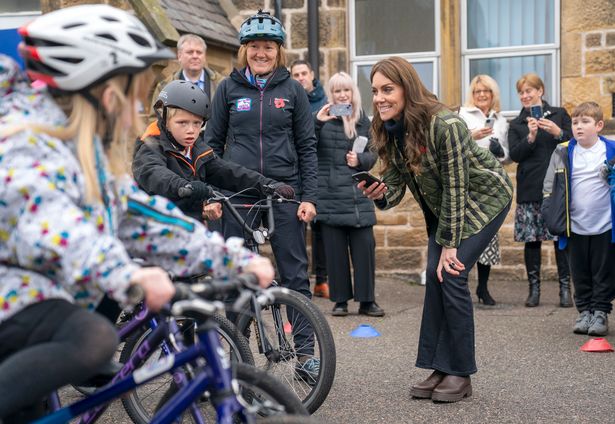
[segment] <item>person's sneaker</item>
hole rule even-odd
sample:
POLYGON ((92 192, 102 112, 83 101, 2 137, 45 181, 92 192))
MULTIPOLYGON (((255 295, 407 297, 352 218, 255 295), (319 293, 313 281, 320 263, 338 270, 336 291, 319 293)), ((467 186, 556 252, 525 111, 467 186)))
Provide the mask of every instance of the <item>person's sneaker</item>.
POLYGON ((362 303, 364 302, 362 302, 358 312, 359 312, 359 314, 371 316, 376 317, 381 317, 385 315, 385 313, 383 309, 378 306, 376 302, 362 303))
POLYGON ((329 291, 329 287, 328 283, 324 282, 323 283, 319 283, 315 284, 313 294, 316 297, 321 297, 327 299, 329 299, 330 296, 329 291))
POLYGON ((576 320, 574 325, 573 332, 577 334, 587 334, 593 317, 589 309, 584 311, 580 312, 576 320))
POLYGON ((317 381, 320 369, 320 359, 312 357, 303 362, 300 359, 295 366, 295 378, 300 381, 304 382, 310 386, 314 386, 317 381))
POLYGON ((348 314, 348 307, 346 302, 338 302, 340 303, 336 303, 332 311, 332 315, 335 316, 347 316, 348 314))
POLYGON ((602 311, 595 311, 593 315, 593 320, 592 318, 591 324, 587 332, 588 335, 593 336, 603 336, 607 335, 608 331, 608 317, 606 312, 602 311))

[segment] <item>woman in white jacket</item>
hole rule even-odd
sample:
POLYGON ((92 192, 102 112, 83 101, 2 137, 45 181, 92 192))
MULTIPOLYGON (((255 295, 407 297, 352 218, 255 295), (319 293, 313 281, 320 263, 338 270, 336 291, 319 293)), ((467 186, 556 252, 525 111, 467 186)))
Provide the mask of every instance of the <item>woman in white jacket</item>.
POLYGON ((112 322, 86 309, 94 309, 105 293, 120 303, 127 303, 127 289, 134 284, 142 286, 148 307, 157 311, 175 292, 166 271, 183 276, 209 271, 221 278, 231 276, 243 269, 256 272, 264 286, 273 276, 272 264, 238 245, 206 230, 200 223, 184 216, 175 205, 163 198, 148 195, 139 190, 129 174, 127 142, 135 139, 128 133, 138 126, 138 102, 144 100, 153 77, 147 70, 152 62, 174 56, 156 41, 141 22, 127 12, 105 5, 85 5, 61 9, 39 17, 19 31, 25 41, 19 46, 30 78, 42 81, 57 94, 62 94, 67 117, 45 88, 33 88, 11 58, 0 56, 0 233, 0 422, 29 422, 40 415, 40 400, 54 389, 72 383, 80 383, 96 373, 114 355, 118 341, 112 322), (137 256, 161 267, 143 268, 130 259, 137 256))
MULTIPOLYGON (((476 75, 471 82, 466 103, 459 109, 459 115, 466 123, 474 141, 481 147, 489 150, 501 163, 506 164, 510 162, 507 138, 508 128, 508 123, 505 117, 500 113, 500 97, 498 83, 488 75, 476 75)), ((479 301, 487 305, 495 305, 496 301, 491 296, 488 290, 488 282, 491 266, 500 262, 499 242, 497 234, 482 254, 477 262, 478 278, 477 296, 479 301)))

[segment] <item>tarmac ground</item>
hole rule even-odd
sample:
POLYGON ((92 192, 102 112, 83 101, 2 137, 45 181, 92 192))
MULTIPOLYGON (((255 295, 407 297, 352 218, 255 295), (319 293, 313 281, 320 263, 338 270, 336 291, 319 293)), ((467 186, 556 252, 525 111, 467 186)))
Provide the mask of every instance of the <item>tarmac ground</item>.
MULTIPOLYGON (((558 283, 551 281, 543 282, 540 307, 524 308, 527 291, 527 283, 498 281, 490 282, 490 292, 499 304, 493 307, 475 304, 476 355, 479 372, 472 377, 473 396, 466 400, 451 404, 435 404, 429 400, 412 399, 408 391, 412 384, 427 377, 431 372, 414 367, 421 319, 424 287, 393 278, 377 278, 377 301, 387 314, 382 319, 357 315, 358 304, 351 303, 349 307, 351 314, 346 317, 333 317, 330 313, 333 303, 320 297, 313 300, 327 316, 335 338, 337 353, 337 368, 335 381, 328 398, 314 416, 320 423, 539 423, 615 423, 615 353, 588 353, 578 350, 590 337, 571 333, 577 311, 573 308, 559 308, 558 283), (360 324, 370 324, 381 336, 373 338, 352 338, 349 333, 360 324)), ((115 402, 98 422, 107 423, 130 423, 119 402, 115 402)), ((62 398, 76 400, 77 396, 65 391, 62 398)), ((471 281, 472 294, 476 283, 471 281)))

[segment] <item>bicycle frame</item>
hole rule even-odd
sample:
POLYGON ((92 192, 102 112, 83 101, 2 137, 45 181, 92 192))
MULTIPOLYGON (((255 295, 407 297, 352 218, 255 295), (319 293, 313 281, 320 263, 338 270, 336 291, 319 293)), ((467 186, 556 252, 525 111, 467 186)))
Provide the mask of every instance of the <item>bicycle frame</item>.
MULTIPOLYGON (((232 423, 232 414, 243 411, 243 407, 234 395, 230 362, 225 356, 217 335, 216 326, 206 323, 198 328, 198 343, 188 349, 175 354, 171 353, 150 366, 137 369, 138 365, 146 358, 163 342, 169 333, 169 323, 165 320, 161 320, 136 353, 130 359, 107 387, 101 389, 85 399, 60 409, 36 422, 41 424, 64 423, 87 412, 81 419, 79 423, 92 423, 103 413, 110 401, 131 390, 169 371, 174 371, 174 378, 179 387, 179 391, 152 419, 151 423, 172 423, 181 413, 192 405, 191 409, 196 422, 205 423, 194 402, 199 399, 204 391, 208 389, 218 395, 216 406, 219 423, 232 423), (182 368, 199 358, 204 358, 207 362, 188 383, 182 368)), ((146 309, 119 332, 125 336, 153 317, 146 309)))

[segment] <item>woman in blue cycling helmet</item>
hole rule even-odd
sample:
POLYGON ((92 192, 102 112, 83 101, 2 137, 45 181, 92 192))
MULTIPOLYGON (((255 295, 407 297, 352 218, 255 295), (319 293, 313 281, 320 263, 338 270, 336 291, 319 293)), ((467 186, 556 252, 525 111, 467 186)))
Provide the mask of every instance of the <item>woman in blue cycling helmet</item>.
MULTIPOLYGON (((205 131, 205 140, 219 156, 292 186, 301 204, 276 204, 274 211, 276 230, 272 238, 272 247, 283 286, 299 292, 311 299, 307 267, 308 263, 305 242, 305 223, 311 221, 316 214, 317 184, 317 169, 316 140, 309 102, 305 91, 300 84, 292 79, 286 67, 286 57, 283 45, 286 38, 285 31, 280 20, 261 10, 244 21, 240 28, 239 37, 241 44, 238 54, 238 67, 218 86, 212 107, 212 117, 205 131)), ((224 213, 223 224, 224 237, 243 236, 242 228, 229 213, 224 213)), ((311 334, 294 334, 295 342, 299 353, 312 354, 309 341, 311 334)), ((258 219, 249 218, 247 222, 258 224, 258 219)))

